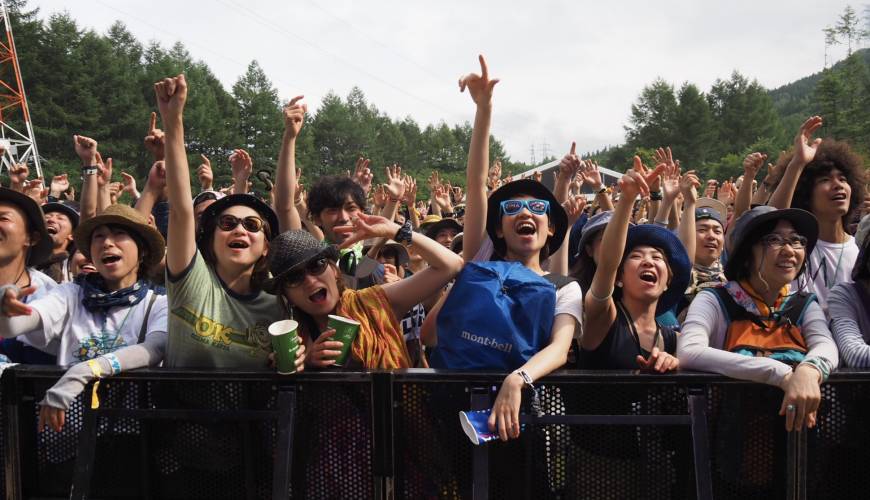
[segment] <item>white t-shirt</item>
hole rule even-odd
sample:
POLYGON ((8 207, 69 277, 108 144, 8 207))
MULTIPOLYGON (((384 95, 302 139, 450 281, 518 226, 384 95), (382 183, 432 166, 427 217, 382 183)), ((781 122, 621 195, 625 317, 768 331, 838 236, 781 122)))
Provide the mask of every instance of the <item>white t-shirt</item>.
MULTIPOLYGON (((36 287, 36 291, 32 294, 24 298, 24 303, 29 304, 49 294, 51 291, 60 285, 47 275, 33 268, 28 268, 27 271, 30 277, 31 285, 36 287)), ((28 335, 23 335, 17 338, 24 344, 38 349, 46 353, 56 356, 59 348, 59 341, 51 341, 47 346, 38 347, 28 339, 28 335)))
MULTIPOLYGON (((149 291, 145 298, 132 307, 115 307, 110 309, 108 316, 91 313, 82 305, 83 293, 81 287, 73 283, 68 283, 56 287, 50 294, 28 303, 40 316, 43 330, 28 333, 27 337, 35 347, 40 348, 55 340, 59 341, 57 364, 66 366, 95 358, 123 347, 136 344, 153 291, 149 291)), ((167 335, 167 305, 166 296, 157 296, 152 306, 148 320, 146 335, 167 335)))
POLYGON ((792 291, 801 290, 811 292, 817 295, 819 303, 826 315, 828 314, 827 301, 830 289, 838 283, 852 283, 851 275, 859 253, 859 249, 852 236, 848 236, 847 241, 841 244, 818 240, 816 246, 809 256, 804 274, 792 283, 792 291))

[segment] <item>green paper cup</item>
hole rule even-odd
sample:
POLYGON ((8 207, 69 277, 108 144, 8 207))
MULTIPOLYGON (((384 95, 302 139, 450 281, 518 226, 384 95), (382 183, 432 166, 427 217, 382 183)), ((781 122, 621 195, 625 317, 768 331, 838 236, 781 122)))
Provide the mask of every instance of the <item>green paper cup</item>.
POLYGON ((359 330, 360 323, 351 319, 335 315, 329 315, 328 320, 327 327, 336 331, 331 340, 342 342, 341 354, 336 359, 335 366, 343 366, 346 362, 349 355, 351 346, 359 330))
POLYGON ((298 347, 300 343, 300 339, 297 332, 298 328, 298 322, 291 320, 281 320, 271 324, 268 329, 275 354, 276 367, 279 374, 291 374, 296 372, 295 361, 298 347))

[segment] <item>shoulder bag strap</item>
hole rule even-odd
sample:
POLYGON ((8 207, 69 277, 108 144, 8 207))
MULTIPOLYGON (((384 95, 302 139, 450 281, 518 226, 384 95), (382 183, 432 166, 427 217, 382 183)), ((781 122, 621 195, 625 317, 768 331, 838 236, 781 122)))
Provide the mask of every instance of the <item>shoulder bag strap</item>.
POLYGON ((155 292, 151 291, 149 301, 146 310, 144 318, 142 324, 138 337, 138 343, 142 343, 144 341, 147 331, 147 327, 151 309, 156 299, 157 295, 155 292))

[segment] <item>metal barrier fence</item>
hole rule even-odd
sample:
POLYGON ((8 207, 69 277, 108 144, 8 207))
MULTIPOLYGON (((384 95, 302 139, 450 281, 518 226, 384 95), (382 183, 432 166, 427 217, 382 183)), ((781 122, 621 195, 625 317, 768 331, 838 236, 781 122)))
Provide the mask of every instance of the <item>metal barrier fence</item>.
POLYGON ((816 429, 789 437, 777 412, 783 395, 780 389, 693 373, 659 376, 627 372, 558 372, 541 381, 543 418, 528 417, 520 440, 474 447, 462 433, 457 412, 490 406, 504 374, 454 373, 426 370, 362 373, 306 373, 285 378, 270 373, 142 370, 100 382, 98 410, 90 410, 90 387, 69 412, 63 432, 37 432, 38 402, 63 371, 53 367, 15 366, 2 374, 3 483, 7 498, 546 498, 632 499, 735 498, 742 500, 780 498, 864 498, 863 480, 870 464, 870 372, 837 372, 825 386, 816 429))

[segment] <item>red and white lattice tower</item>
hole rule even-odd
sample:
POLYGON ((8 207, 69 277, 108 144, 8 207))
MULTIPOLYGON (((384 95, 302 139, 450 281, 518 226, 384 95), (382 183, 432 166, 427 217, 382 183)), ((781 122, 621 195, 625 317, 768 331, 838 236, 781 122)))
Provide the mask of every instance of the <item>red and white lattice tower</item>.
POLYGON ((12 163, 30 163, 35 169, 38 177, 42 177, 42 172, 24 88, 10 21, 5 0, 0 0, 0 23, 2 23, 0 35, 0 69, 7 69, 11 71, 2 71, 0 78, 0 143, 4 148, 0 170, 8 169, 12 163), (12 126, 9 120, 16 116, 20 109, 22 125, 12 126))

